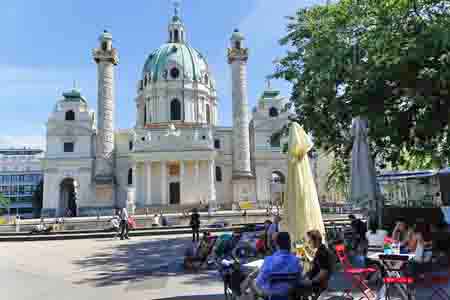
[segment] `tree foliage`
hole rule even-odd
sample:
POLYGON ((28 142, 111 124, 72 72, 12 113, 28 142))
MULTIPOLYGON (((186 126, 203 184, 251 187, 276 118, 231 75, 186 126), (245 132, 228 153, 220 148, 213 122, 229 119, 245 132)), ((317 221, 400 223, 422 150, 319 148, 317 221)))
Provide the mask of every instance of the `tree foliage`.
POLYGON ((10 199, 5 197, 1 192, 0 194, 0 210, 3 211, 8 209, 11 203, 10 199))
POLYGON ((288 52, 279 62, 274 76, 290 81, 293 85, 290 103, 295 109, 298 120, 315 139, 316 145, 321 148, 334 151, 337 157, 346 157, 350 154, 352 139, 350 132, 352 117, 365 116, 369 122, 370 146, 378 161, 388 162, 394 168, 406 163, 408 158, 414 157, 418 159, 428 157, 434 162, 448 158, 450 153, 449 137, 450 91, 450 1, 426 0, 342 0, 337 3, 298 10, 295 16, 289 18, 288 33, 281 41, 282 45, 288 46, 288 52))

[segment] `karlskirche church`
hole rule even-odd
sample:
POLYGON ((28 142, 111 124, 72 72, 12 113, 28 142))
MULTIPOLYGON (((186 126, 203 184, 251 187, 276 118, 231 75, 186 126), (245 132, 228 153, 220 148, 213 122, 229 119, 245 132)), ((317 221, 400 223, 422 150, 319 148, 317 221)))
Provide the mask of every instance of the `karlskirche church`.
POLYGON ((269 86, 262 92, 255 108, 250 112, 247 94, 247 61, 252 52, 246 47, 244 35, 237 30, 232 32, 226 58, 231 69, 232 127, 219 126, 218 119, 219 100, 216 93, 216 84, 204 54, 189 44, 188 32, 179 15, 176 11, 168 25, 167 42, 149 54, 144 64, 136 92, 136 122, 134 127, 129 129, 115 129, 115 118, 119 116, 115 107, 115 66, 119 64, 119 51, 114 47, 112 35, 106 31, 100 35, 98 45, 92 52, 93 61, 97 66, 98 85, 97 114, 90 109, 88 101, 77 88, 65 92, 57 103, 47 122, 47 150, 43 160, 44 178, 43 216, 81 216, 111 213, 114 208, 127 207, 132 213, 147 208, 178 209, 203 205, 218 208, 229 208, 242 202, 252 203, 254 207, 266 207, 269 202, 280 198, 287 173, 287 163, 285 155, 280 152, 280 130, 287 122, 289 113, 282 110, 287 100, 269 86))

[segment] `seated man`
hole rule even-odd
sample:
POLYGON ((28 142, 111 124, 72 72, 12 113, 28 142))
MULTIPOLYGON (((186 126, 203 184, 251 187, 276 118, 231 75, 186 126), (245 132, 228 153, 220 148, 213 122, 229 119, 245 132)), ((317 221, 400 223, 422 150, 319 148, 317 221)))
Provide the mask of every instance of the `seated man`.
POLYGON ((334 268, 334 264, 333 259, 330 253, 327 248, 322 242, 322 237, 321 233, 317 230, 312 230, 307 232, 307 241, 310 246, 315 250, 315 254, 312 260, 312 266, 310 271, 306 274, 305 279, 301 281, 301 286, 307 289, 309 288, 315 293, 320 293, 328 287, 328 282, 332 272, 334 268))
POLYGON ((241 287, 244 293, 250 287, 250 298, 256 295, 263 296, 282 295, 280 296, 288 295, 290 290, 293 286, 293 283, 287 282, 271 282, 271 276, 279 274, 297 274, 300 279, 302 272, 302 267, 299 260, 295 255, 291 253, 291 242, 289 233, 285 232, 282 232, 275 234, 275 246, 277 251, 271 256, 266 257, 260 270, 249 275, 247 279, 243 283, 241 287))

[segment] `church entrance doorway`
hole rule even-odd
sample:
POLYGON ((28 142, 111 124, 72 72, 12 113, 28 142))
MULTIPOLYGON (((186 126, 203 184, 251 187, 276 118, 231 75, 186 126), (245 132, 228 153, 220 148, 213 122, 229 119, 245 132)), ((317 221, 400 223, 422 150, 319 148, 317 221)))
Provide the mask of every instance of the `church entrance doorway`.
POLYGON ((59 215, 67 217, 73 217, 77 216, 77 204, 76 193, 77 185, 75 180, 71 178, 66 178, 61 182, 60 187, 60 206, 59 215))
POLYGON ((171 182, 169 185, 169 194, 170 204, 180 204, 180 182, 171 182))

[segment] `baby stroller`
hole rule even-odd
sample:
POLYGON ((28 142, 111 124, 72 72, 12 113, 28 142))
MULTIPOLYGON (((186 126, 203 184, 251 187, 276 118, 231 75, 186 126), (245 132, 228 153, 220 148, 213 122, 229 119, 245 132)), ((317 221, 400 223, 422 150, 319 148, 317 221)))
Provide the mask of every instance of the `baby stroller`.
POLYGON ((108 230, 109 231, 115 232, 114 238, 117 238, 119 236, 120 232, 120 221, 118 216, 116 216, 111 219, 110 220, 110 226, 108 230))
POLYGON ((186 250, 184 261, 184 269, 189 270, 197 271, 203 267, 208 261, 209 256, 213 254, 213 250, 216 243, 217 237, 215 236, 209 236, 206 232, 199 245, 194 242, 191 247, 186 250))

